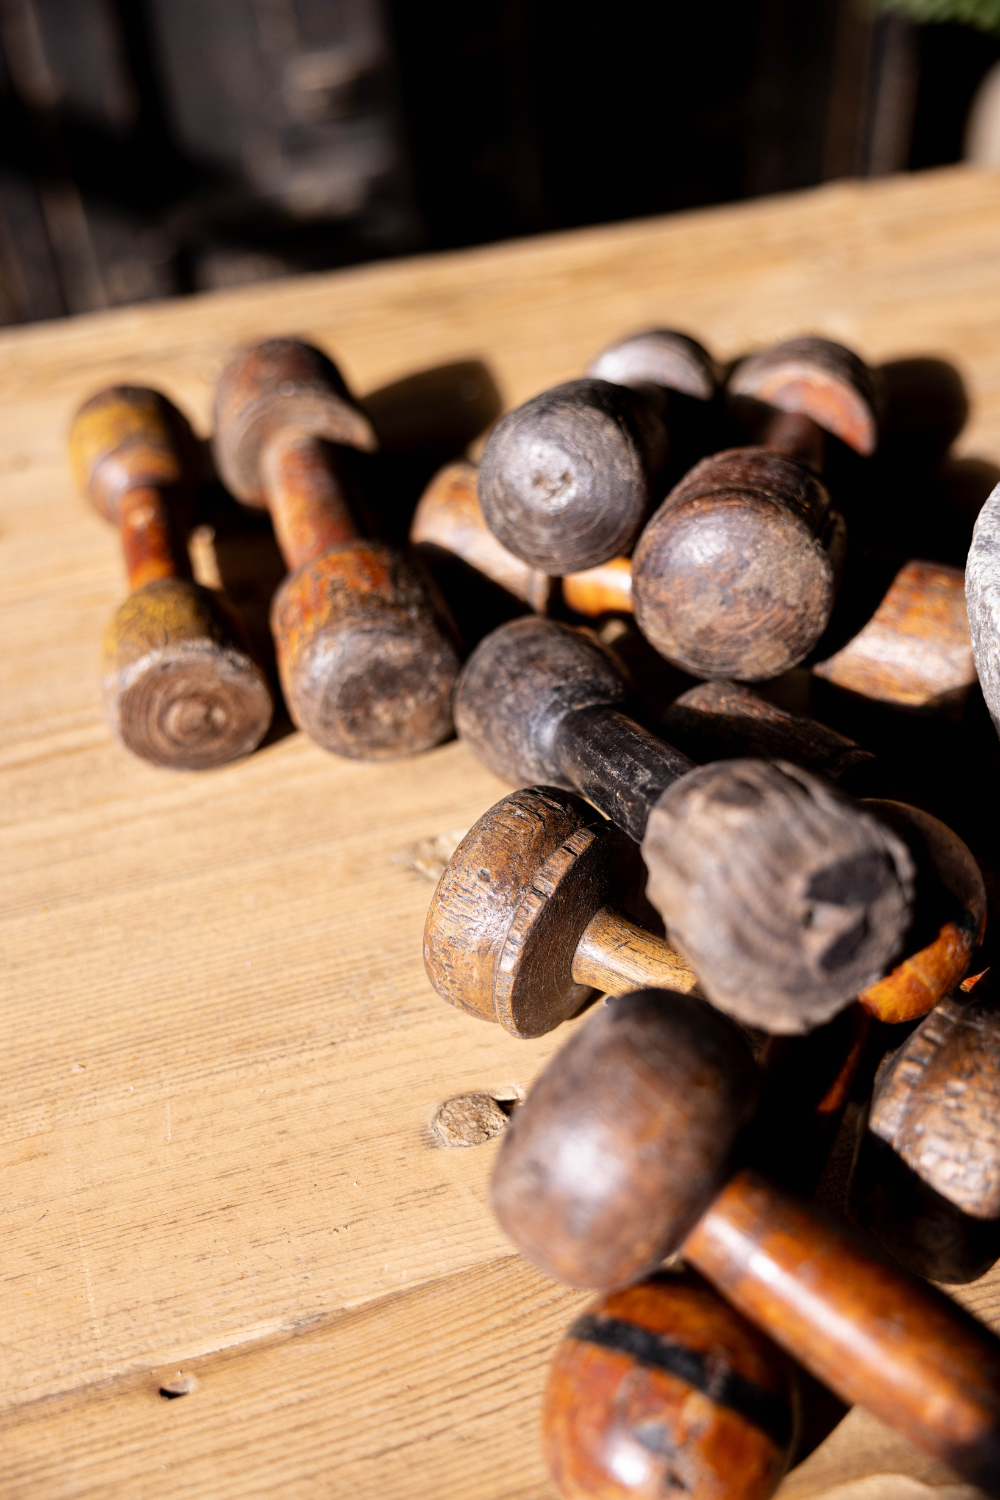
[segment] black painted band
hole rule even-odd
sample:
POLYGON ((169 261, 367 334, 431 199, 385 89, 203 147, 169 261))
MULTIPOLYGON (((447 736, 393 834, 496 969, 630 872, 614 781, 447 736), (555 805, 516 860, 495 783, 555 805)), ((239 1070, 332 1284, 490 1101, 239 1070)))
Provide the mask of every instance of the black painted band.
POLYGON ((767 1393, 753 1382, 733 1371, 713 1368, 703 1354, 642 1327, 620 1319, 583 1315, 568 1330, 569 1337, 627 1355, 641 1363, 667 1372, 683 1380, 718 1404, 733 1411, 768 1435, 779 1448, 784 1448, 791 1437, 793 1416, 789 1402, 782 1397, 767 1393))

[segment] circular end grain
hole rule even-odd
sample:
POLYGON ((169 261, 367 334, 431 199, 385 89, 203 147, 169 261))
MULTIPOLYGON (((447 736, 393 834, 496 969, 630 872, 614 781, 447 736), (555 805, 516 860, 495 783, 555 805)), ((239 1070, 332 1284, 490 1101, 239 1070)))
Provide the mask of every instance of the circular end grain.
POLYGON ((68 440, 70 463, 80 489, 105 518, 117 526, 121 520, 121 497, 126 490, 146 487, 183 489, 196 463, 196 443, 183 417, 161 393, 147 388, 121 385, 108 388, 86 401, 74 417, 68 440))
POLYGON ((349 758, 382 760, 418 753, 442 742, 452 733, 451 697, 459 666, 457 648, 415 565, 403 553, 378 543, 358 541, 330 550, 286 578, 272 602, 271 619, 283 691, 294 723, 325 749, 349 758))
POLYGON ((133 593, 116 611, 106 633, 103 656, 104 704, 111 727, 127 748, 153 764, 178 769, 200 770, 222 765, 253 752, 270 726, 273 704, 264 673, 240 643, 238 625, 220 598, 188 581, 171 579, 154 582, 133 593))
POLYGON ((614 706, 624 702, 627 685, 613 656, 590 631, 527 616, 502 625, 479 644, 464 667, 455 694, 455 727, 475 757, 506 781, 524 785, 543 783, 568 787, 554 754, 553 744, 560 721, 571 710, 601 705, 614 706))
POLYGON ((723 1182, 737 1135, 755 1111, 759 1086, 756 1064, 735 1026, 701 1001, 665 990, 645 990, 608 1001, 554 1056, 513 1118, 498 1155, 491 1188, 493 1208, 502 1229, 528 1258, 553 1278, 579 1286, 609 1289, 624 1286, 655 1269, 683 1240, 723 1182))
POLYGON ((708 999, 744 1024, 783 1034, 806 1033, 829 1019, 882 976, 898 956, 912 919, 914 864, 905 843, 887 826, 823 779, 785 762, 733 760, 698 768, 666 790, 652 810, 642 850, 649 874, 647 894, 666 924, 669 938, 689 960, 708 999))
POLYGON ((836 591, 842 523, 822 486, 805 468, 779 455, 753 448, 720 453, 700 462, 669 495, 645 529, 633 558, 632 582, 635 617, 644 635, 661 655, 695 676, 753 681, 772 678, 800 662, 814 646, 828 623, 836 591))
POLYGON ((535 1037, 545 1034, 577 1011, 593 991, 572 979, 572 965, 578 943, 589 922, 611 897, 634 887, 639 873, 638 848, 578 797, 554 788, 532 787, 513 793, 492 807, 472 828, 453 855, 432 900, 424 932, 424 964, 432 985, 441 996, 470 1014, 497 1021, 515 1037, 535 1037))
POLYGON ((650 506, 652 477, 662 461, 665 439, 662 423, 640 393, 601 380, 583 379, 552 388, 505 416, 495 425, 485 446, 479 472, 479 500, 486 523, 506 548, 531 566, 554 576, 591 568, 631 548, 650 506))

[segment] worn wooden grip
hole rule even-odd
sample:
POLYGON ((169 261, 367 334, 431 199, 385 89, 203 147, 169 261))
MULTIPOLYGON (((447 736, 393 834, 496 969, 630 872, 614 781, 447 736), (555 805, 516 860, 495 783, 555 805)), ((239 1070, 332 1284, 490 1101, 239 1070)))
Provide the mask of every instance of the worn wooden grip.
POLYGON ((773 1187, 756 1173, 745 1169, 730 1180, 684 1242, 683 1255, 745 1316, 767 1330, 782 1347, 846 1401, 862 1405, 923 1449, 994 1493, 1000 1481, 1000 1342, 985 1328, 945 1298, 856 1242, 842 1229, 773 1187))
POLYGON ((798 1426, 798 1382, 795 1367, 777 1347, 716 1294, 701 1278, 689 1271, 661 1274, 590 1304, 569 1328, 557 1348, 550 1367, 543 1409, 543 1445, 549 1471, 564 1500, 620 1500, 657 1495, 725 1496, 727 1500, 768 1500, 789 1464, 798 1426))
POLYGON ((447 465, 436 474, 421 496, 411 523, 409 538, 412 545, 441 548, 453 554, 514 596, 540 612, 547 609, 554 582, 547 574, 529 566, 503 546, 487 526, 482 514, 477 493, 478 473, 476 466, 465 461, 458 461, 447 465))
POLYGON ((359 540, 326 552, 287 577, 272 600, 271 619, 282 685, 293 721, 321 746, 349 758, 386 759, 419 752, 443 741, 452 730, 451 697, 459 666, 458 650, 427 580, 405 554, 379 543, 359 540))
POLYGON ((842 518, 831 506, 827 492, 807 469, 777 453, 750 448, 725 451, 700 461, 669 494, 643 532, 634 555, 632 573, 634 609, 639 628, 659 653, 696 676, 759 680, 775 676, 800 662, 818 641, 829 620, 840 575, 846 532, 842 518))
POLYGON ((629 387, 651 387, 675 391, 701 401, 710 401, 715 394, 717 383, 714 364, 708 351, 696 340, 675 330, 651 329, 631 335, 612 344, 595 357, 586 373, 590 377, 629 387))
POLYGON ((652 482, 666 455, 666 430, 660 413, 642 392, 590 378, 572 381, 545 392, 502 418, 493 428, 485 446, 479 473, 479 498, 486 523, 504 546, 527 564, 551 575, 587 569, 630 549, 648 513, 652 498, 652 482))
POLYGON ((867 456, 874 452, 878 439, 876 390, 870 370, 859 357, 843 345, 813 335, 786 341, 741 361, 730 376, 726 387, 731 398, 749 398, 782 412, 803 415, 859 453, 867 456))
POLYGON ((104 637, 102 671, 105 710, 113 731, 130 750, 155 764, 176 769, 208 769, 247 755, 260 743, 272 719, 272 699, 264 674, 242 641, 242 629, 222 597, 184 578, 156 580, 132 593, 115 612, 104 637))
POLYGON ((643 984, 669 984, 684 992, 695 988, 694 973, 663 939, 643 929, 606 903, 627 902, 641 883, 642 866, 637 846, 575 795, 550 787, 531 787, 509 795, 483 815, 458 846, 442 876, 429 909, 424 932, 424 966, 436 991, 465 1012, 498 1022, 519 1038, 543 1035, 577 1011, 595 989, 619 994, 643 984))
POLYGON ((284 434, 323 439, 334 444, 372 452, 378 444, 370 422, 354 400, 336 366, 319 350, 299 339, 283 338, 268 341, 238 352, 225 367, 216 390, 216 431, 213 446, 221 478, 235 495, 246 503, 267 508, 269 499, 263 456, 268 445, 284 434))
POLYGON ((965 1213, 990 1221, 1000 1216, 1000 1011, 995 988, 986 978, 969 996, 953 995, 937 1006, 896 1052, 877 1081, 869 1119, 870 1130, 890 1146, 922 1180, 965 1213))
POLYGON ((666 790, 650 814, 642 851, 649 873, 648 895, 666 924, 669 937, 692 965, 709 1000, 744 1023, 780 1033, 805 1032, 829 1018, 882 975, 899 954, 912 917, 914 863, 903 840, 826 781, 786 762, 734 760, 698 768, 666 790))

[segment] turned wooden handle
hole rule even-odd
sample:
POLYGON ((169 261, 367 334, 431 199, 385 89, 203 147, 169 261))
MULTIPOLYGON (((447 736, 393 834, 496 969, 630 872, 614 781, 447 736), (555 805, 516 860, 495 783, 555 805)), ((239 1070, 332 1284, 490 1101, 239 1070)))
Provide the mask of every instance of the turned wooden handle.
POLYGON ((744 1315, 765 1329, 777 1343, 848 1402, 860 1404, 924 1449, 986 1488, 1000 1483, 1000 1344, 989 1331, 941 1295, 882 1259, 809 1207, 789 1197, 749 1169, 731 1178, 684 1242, 683 1253, 744 1315))
POLYGON ((332 452, 321 438, 293 431, 279 432, 262 451, 261 465, 277 540, 284 559, 291 570, 301 567, 333 547, 357 538, 359 533, 345 493, 343 482, 332 452))

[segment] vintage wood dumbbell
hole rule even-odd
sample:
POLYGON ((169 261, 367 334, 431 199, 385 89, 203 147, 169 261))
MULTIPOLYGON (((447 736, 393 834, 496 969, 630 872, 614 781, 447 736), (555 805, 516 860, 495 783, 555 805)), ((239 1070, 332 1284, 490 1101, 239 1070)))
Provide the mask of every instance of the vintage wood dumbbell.
MULTIPOLYGON (((490 808, 459 844, 437 886, 424 927, 424 961, 428 976, 438 994, 469 1014, 499 1023, 519 1038, 541 1036, 577 1012, 595 990, 619 995, 639 986, 660 986, 687 992, 698 987, 694 971, 666 941, 627 916, 621 907, 640 884, 641 864, 637 846, 578 797, 553 787, 539 786, 516 791, 490 808)), ((957 836, 931 816, 898 803, 865 803, 891 824, 908 846, 920 873, 917 920, 907 935, 903 958, 888 974, 861 992, 860 1003, 876 1019, 893 1022, 921 1017, 961 980, 984 930, 986 902, 982 879, 972 856, 957 836)))
POLYGON ((183 533, 197 469, 195 442, 180 413, 158 391, 117 385, 87 400, 74 418, 69 437, 70 457, 78 484, 99 512, 120 529, 131 593, 111 619, 103 641, 102 668, 104 706, 112 730, 131 751, 155 764, 178 769, 204 769, 224 764, 254 751, 270 725, 273 707, 266 677, 252 655, 241 624, 222 596, 194 583, 183 533))
POLYGON ((864 1406, 919 1446, 990 1490, 1000 1484, 1000 1341, 949 1301, 894 1267, 815 1210, 784 1193, 738 1159, 740 1136, 756 1110, 759 1075, 737 1028, 697 999, 664 991, 644 991, 607 1001, 552 1059, 511 1121, 499 1151, 490 1192, 500 1226, 528 1258, 556 1279, 605 1291, 623 1287, 656 1269, 665 1256, 678 1250, 727 1300, 844 1400, 864 1406))
POLYGON ((707 997, 746 1024, 777 1032, 809 1031, 883 976, 898 955, 911 918, 913 861, 900 837, 824 780, 786 764, 742 759, 700 768, 620 712, 627 688, 612 656, 590 633, 527 616, 502 626, 481 642, 463 669, 454 698, 456 727, 474 755, 510 783, 555 785, 581 793, 641 845, 649 876, 648 895, 667 927, 668 936, 690 962, 707 997))
POLYGON ((768 1500, 789 1465, 800 1419, 797 1367, 764 1335, 726 1303, 703 1279, 689 1271, 661 1273, 590 1304, 569 1328, 557 1348, 549 1370, 542 1419, 544 1453, 549 1471, 564 1500, 621 1500, 674 1493, 737 1500, 768 1500))
POLYGON ((851 351, 822 339, 796 339, 739 365, 730 382, 730 393, 768 403, 774 410, 760 446, 727 450, 700 461, 670 492, 646 527, 636 547, 631 575, 636 622, 659 653, 694 676, 760 680, 776 676, 801 661, 817 643, 830 620, 846 548, 846 526, 814 471, 821 466, 824 431, 829 430, 862 453, 871 453, 875 443, 874 401, 869 372, 851 351))
POLYGON ((965 1213, 985 1221, 1000 1218, 1000 998, 988 975, 968 995, 957 993, 939 1003, 892 1056, 876 1081, 869 1117, 869 1130, 889 1145, 920 1178, 965 1213))
POLYGON ((630 549, 650 510, 655 479, 665 463, 669 441, 666 414, 672 391, 708 402, 716 390, 711 358, 697 342, 673 331, 654 330, 628 338, 604 351, 593 363, 587 377, 551 388, 505 416, 493 428, 485 446, 479 474, 479 498, 485 520, 502 545, 533 568, 554 576, 589 568, 630 549))
POLYGON ((270 510, 280 548, 291 572, 273 599, 271 618, 282 685, 294 722, 324 748, 352 758, 383 759, 417 752, 441 742, 451 731, 451 693, 458 666, 457 648, 439 602, 412 560, 394 548, 359 537, 336 447, 372 451, 376 441, 369 421, 349 393, 336 367, 318 350, 296 339, 275 339, 238 353, 225 368, 217 390, 215 448, 221 476, 236 496, 245 503, 270 510))

